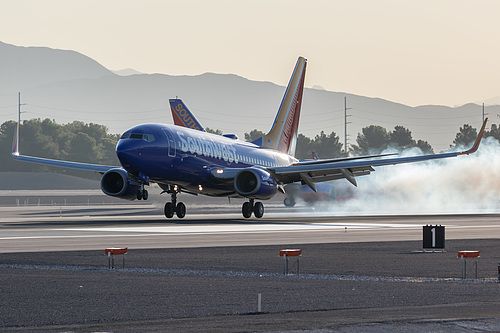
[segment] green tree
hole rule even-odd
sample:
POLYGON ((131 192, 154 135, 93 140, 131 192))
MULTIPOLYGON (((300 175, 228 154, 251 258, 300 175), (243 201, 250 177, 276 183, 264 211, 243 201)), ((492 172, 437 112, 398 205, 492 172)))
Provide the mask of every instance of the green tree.
POLYGON ((342 151, 343 145, 340 141, 339 137, 333 132, 327 135, 322 130, 321 133, 316 136, 312 144, 312 148, 317 154, 321 158, 330 158, 344 156, 342 151))
POLYGON ((453 143, 455 147, 459 146, 463 147, 467 147, 471 145, 475 140, 477 136, 477 131, 471 126, 467 124, 463 125, 465 126, 459 128, 461 129, 459 131, 456 135, 456 137, 453 142, 453 143))
POLYGON ((246 133, 244 134, 245 138, 245 141, 250 142, 252 142, 256 140, 265 135, 265 133, 256 129, 253 130, 249 132, 251 133, 246 133))
POLYGON ((312 149, 312 140, 308 137, 304 136, 303 134, 299 133, 297 139, 297 143, 296 148, 295 157, 299 159, 311 159, 312 149))
POLYGON ((118 141, 119 137, 118 135, 109 135, 105 138, 104 138, 98 146, 98 150, 100 151, 100 163, 107 165, 119 165, 119 161, 116 155, 116 145, 118 141))
POLYGON ((433 148, 432 147, 427 141, 419 140, 418 139, 415 146, 421 149, 424 155, 425 154, 434 154, 433 148))
POLYGON ((71 153, 69 156, 71 160, 79 161, 84 162, 91 162, 99 160, 99 152, 96 146, 96 140, 88 135, 87 133, 79 132, 71 139, 69 146, 71 153))
MULTIPOLYGON (((20 150, 23 154, 54 159, 70 160, 109 165, 119 165, 115 150, 119 135, 107 134, 107 128, 102 125, 91 123, 75 122, 63 125, 57 124, 54 120, 46 119, 32 119, 23 121, 20 127, 20 150)), ((45 166, 29 163, 16 162, 11 158, 5 158, 0 165, 0 171, 39 171, 62 172, 91 178, 94 174, 45 166)), ((0 153, 4 156, 9 156, 16 121, 9 121, 0 125, 0 153)))
POLYGON ((397 149, 405 149, 413 147, 417 144, 416 143, 412 138, 412 135, 410 130, 402 126, 395 126, 394 131, 390 132, 389 136, 390 138, 390 145, 394 145, 397 149))
POLYGON ((495 124, 492 124, 491 127, 490 131, 486 131, 484 135, 484 137, 493 137, 498 140, 500 141, 500 127, 495 124))
POLYGON ((218 135, 222 135, 223 133, 220 129, 216 129, 216 130, 209 128, 205 128, 205 131, 209 133, 218 135))
POLYGON ((378 154, 387 148, 388 143, 390 139, 390 136, 386 129, 380 126, 371 125, 362 129, 362 133, 358 133, 357 140, 356 138, 357 145, 352 145, 353 152, 357 155, 361 155, 378 154))

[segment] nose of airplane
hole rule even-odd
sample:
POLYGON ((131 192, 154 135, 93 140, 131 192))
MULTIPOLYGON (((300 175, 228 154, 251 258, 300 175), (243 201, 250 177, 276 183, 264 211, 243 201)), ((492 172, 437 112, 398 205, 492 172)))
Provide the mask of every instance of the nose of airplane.
POLYGON ((116 147, 116 153, 119 160, 121 164, 125 169, 129 169, 134 164, 133 161, 137 159, 136 158, 138 155, 137 147, 133 147, 136 145, 134 145, 128 140, 119 140, 119 141, 116 147))

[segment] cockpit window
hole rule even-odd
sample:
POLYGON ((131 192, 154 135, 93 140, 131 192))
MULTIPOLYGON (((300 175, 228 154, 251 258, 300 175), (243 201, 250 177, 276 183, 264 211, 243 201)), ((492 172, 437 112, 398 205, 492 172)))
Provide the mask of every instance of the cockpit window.
POLYGON ((120 139, 139 139, 144 140, 148 142, 152 142, 156 139, 155 138, 153 134, 132 133, 124 133, 120 139))
POLYGON ((133 133, 131 133, 130 136, 131 139, 143 139, 143 134, 133 133))

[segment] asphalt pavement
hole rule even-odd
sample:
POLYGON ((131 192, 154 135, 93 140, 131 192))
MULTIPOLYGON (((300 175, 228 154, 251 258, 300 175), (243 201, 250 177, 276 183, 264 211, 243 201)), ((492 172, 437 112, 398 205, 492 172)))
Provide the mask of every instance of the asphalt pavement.
MULTIPOLYGON (((0 254, 0 330, 7 331, 81 332, 102 331, 129 332, 152 331, 251 332, 290 332, 295 330, 357 332, 381 332, 392 328, 407 332, 437 330, 455 332, 476 330, 489 331, 500 330, 500 285, 497 281, 500 258, 499 241, 495 239, 447 240, 445 252, 427 253, 422 251, 422 243, 418 241, 315 244, 163 249, 129 249, 124 268, 107 269, 108 259, 102 250, 65 252, 9 253, 0 254), (456 258, 459 250, 481 250, 481 256, 478 260, 478 280, 474 277, 473 260, 468 260, 469 279, 461 280, 461 260, 456 258), (303 254, 299 259, 299 273, 295 258, 289 258, 290 275, 284 275, 284 259, 278 255, 282 248, 301 248, 303 254), (258 312, 258 293, 261 293, 261 312, 258 312)), ((114 264, 121 268, 123 258, 117 257, 114 264)))

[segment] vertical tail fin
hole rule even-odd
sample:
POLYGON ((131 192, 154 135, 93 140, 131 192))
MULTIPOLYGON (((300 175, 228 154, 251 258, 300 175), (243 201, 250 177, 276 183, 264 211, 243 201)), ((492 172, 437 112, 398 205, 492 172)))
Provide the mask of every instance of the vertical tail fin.
POLYGON ((275 149, 293 156, 295 153, 302 99, 307 61, 304 57, 299 57, 279 109, 272 127, 268 134, 254 141, 255 144, 265 147, 275 149))
POLYGON ((205 132, 205 130, 201 124, 196 118, 190 111, 181 99, 169 99, 173 119, 175 125, 189 128, 199 130, 205 132))

